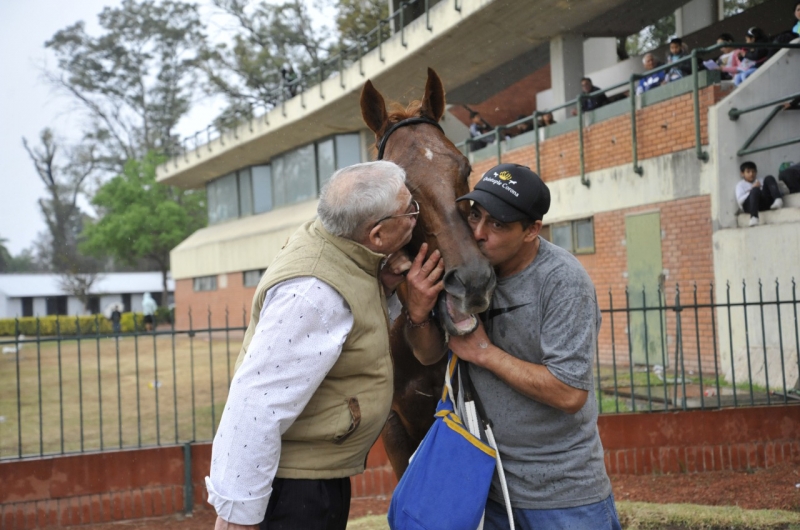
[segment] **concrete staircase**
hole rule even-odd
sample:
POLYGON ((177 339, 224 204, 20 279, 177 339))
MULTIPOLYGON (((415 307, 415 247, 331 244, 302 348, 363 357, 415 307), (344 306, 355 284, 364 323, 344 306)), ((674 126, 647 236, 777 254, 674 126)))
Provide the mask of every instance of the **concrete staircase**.
MULTIPOLYGON (((759 213, 760 226, 779 224, 794 223, 800 224, 800 192, 783 196, 784 205, 782 209, 764 211, 759 213)), ((737 223, 740 228, 749 228, 750 215, 746 213, 740 213, 737 217, 737 223)))

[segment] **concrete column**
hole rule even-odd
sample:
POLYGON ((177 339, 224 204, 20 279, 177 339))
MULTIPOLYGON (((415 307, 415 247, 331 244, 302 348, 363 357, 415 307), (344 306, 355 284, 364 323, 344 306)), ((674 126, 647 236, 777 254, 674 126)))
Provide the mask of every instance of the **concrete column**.
POLYGON ((583 46, 583 58, 585 75, 601 70, 614 65, 618 62, 617 55, 617 39, 614 37, 603 37, 599 38, 589 38, 584 41, 583 46))
POLYGON ((680 37, 687 35, 713 24, 719 19, 719 8, 717 0, 692 0, 675 11, 676 27, 676 35, 680 37))
MULTIPOLYGON (((560 35, 550 40, 550 54, 552 97, 552 105, 559 105, 576 97, 580 91, 580 80, 584 75, 583 37, 579 35, 560 35)), ((556 120, 563 120, 565 116, 564 111, 560 112, 555 116, 556 120)))

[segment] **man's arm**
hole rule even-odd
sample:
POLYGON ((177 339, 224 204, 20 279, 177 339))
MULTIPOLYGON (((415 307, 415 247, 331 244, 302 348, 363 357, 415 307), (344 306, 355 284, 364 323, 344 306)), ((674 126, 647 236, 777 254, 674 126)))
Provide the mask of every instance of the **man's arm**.
POLYGON ((353 317, 341 296, 329 285, 317 279, 305 277, 283 282, 268 291, 260 320, 245 357, 232 382, 229 395, 213 445, 210 477, 205 478, 210 501, 219 516, 217 529, 253 528, 263 519, 272 490, 272 484, 280 461, 281 437, 301 413, 341 353, 342 346, 353 325, 353 317))
POLYGON ((460 358, 490 371, 519 393, 570 414, 578 412, 584 406, 589 392, 565 384, 553 375, 546 366, 532 363, 516 358, 490 342, 481 322, 477 329, 468 335, 450 337, 449 344, 451 350, 460 358))
POLYGON ((409 269, 406 279, 407 286, 406 313, 407 322, 405 328, 406 337, 416 358, 424 365, 430 365, 440 360, 447 350, 444 333, 435 322, 430 319, 431 312, 435 305, 439 294, 443 289, 442 275, 444 271, 444 263, 438 250, 434 251, 429 258, 425 259, 428 247, 424 242, 409 269))

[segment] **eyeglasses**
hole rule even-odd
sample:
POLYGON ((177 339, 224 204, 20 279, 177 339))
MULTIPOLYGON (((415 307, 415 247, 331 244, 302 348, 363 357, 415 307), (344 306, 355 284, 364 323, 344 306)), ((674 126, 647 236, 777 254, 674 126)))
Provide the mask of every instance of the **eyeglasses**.
POLYGON ((405 217, 415 217, 419 215, 420 211, 420 206, 416 200, 412 200, 411 205, 410 205, 413 209, 413 211, 408 213, 392 215, 380 219, 374 224, 376 225, 386 220, 394 218, 405 217))

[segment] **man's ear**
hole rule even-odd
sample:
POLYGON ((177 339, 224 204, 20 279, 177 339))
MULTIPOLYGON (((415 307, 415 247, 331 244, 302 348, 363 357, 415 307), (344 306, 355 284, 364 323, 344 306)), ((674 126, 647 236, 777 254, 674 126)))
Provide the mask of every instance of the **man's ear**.
POLYGON ((530 242, 534 241, 541 231, 543 224, 542 220, 537 220, 530 225, 526 230, 527 233, 525 234, 524 239, 525 242, 530 242))
POLYGON ((367 237, 367 242, 365 245, 371 250, 376 252, 380 252, 383 244, 382 237, 382 224, 378 223, 368 232, 367 237))

